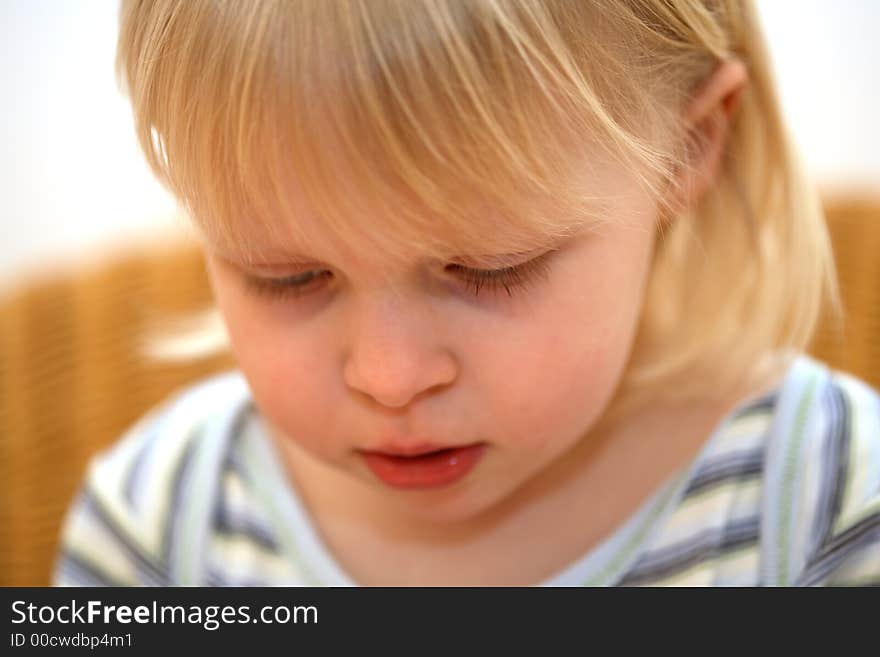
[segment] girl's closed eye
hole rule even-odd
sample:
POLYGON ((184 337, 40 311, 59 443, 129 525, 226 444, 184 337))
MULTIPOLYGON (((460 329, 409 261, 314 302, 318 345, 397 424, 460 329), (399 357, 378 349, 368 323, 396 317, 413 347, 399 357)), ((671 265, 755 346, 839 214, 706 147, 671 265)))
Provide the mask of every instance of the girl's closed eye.
POLYGON ((310 270, 302 273, 280 277, 266 277, 251 275, 246 275, 245 279, 247 290, 258 295, 273 298, 297 297, 308 293, 323 280, 333 278, 333 273, 325 270, 310 270))
POLYGON ((540 281, 546 280, 550 273, 549 257, 557 251, 551 250, 535 258, 517 265, 509 266, 497 269, 477 269, 454 263, 446 266, 446 270, 455 273, 475 296, 479 295, 480 290, 484 287, 494 292, 504 289, 510 298, 513 289, 524 288, 530 284, 540 281))
MULTIPOLYGON (((511 298, 515 289, 524 289, 529 285, 546 279, 550 275, 549 257, 557 251, 553 249, 535 258, 519 264, 495 269, 478 269, 455 263, 446 264, 445 270, 456 276, 474 296, 479 296, 480 291, 484 289, 494 292, 504 289, 511 298)), ((255 294, 272 298, 282 298, 299 297, 312 292, 322 281, 332 279, 333 273, 326 270, 315 269, 293 275, 278 277, 246 276, 247 290, 255 294)))

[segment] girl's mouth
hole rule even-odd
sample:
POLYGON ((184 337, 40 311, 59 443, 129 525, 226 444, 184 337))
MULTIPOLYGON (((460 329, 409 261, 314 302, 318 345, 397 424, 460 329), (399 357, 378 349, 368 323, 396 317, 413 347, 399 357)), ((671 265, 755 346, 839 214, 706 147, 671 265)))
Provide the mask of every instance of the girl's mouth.
POLYGON ((486 443, 476 443, 459 447, 447 448, 407 456, 375 451, 360 451, 368 466, 381 481, 394 488, 411 489, 434 488, 449 485, 463 478, 479 461, 485 451, 486 443))

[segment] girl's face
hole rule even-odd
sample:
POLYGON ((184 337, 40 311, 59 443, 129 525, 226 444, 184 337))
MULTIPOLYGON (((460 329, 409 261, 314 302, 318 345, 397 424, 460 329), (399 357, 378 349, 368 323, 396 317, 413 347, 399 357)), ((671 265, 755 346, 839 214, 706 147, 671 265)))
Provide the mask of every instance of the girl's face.
MULTIPOLYGON (((612 398, 630 354, 655 238, 656 204, 623 169, 605 169, 592 192, 612 199, 610 222, 559 244, 557 251, 519 254, 521 286, 515 278, 488 280, 476 292, 471 274, 456 265, 489 270, 502 254, 466 253, 452 262, 411 262, 388 277, 381 271, 381 253, 332 262, 319 252, 296 251, 263 266, 245 265, 237 255, 208 245, 208 263, 216 298, 228 328, 234 352, 260 410, 277 440, 289 442, 286 449, 350 490, 355 480, 364 494, 409 509, 424 519, 463 520, 488 509, 540 474, 588 435, 612 398), (428 456, 424 453, 449 448, 465 448, 428 456)), ((263 245, 281 251, 286 245, 263 245)))

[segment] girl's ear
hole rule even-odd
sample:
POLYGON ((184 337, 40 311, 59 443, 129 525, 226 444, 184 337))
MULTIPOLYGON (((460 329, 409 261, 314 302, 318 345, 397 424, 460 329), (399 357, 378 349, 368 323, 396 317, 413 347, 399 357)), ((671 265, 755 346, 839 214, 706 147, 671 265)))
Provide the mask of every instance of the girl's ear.
POLYGON ((683 118, 687 131, 684 159, 676 171, 674 184, 670 186, 669 208, 673 216, 695 205, 716 179, 722 164, 730 126, 748 80, 745 64, 737 60, 728 60, 719 64, 713 72, 702 84, 685 108, 683 118))

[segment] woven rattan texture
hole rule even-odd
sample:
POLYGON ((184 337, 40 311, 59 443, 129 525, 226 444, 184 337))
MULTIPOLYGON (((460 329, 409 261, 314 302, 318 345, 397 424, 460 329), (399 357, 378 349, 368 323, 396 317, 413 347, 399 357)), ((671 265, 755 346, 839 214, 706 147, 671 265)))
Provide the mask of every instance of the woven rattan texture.
POLYGON ((177 388, 205 374, 231 367, 229 357, 215 357, 190 364, 162 364, 142 356, 141 337, 157 332, 156 319, 196 310, 209 302, 210 293, 201 257, 193 247, 177 247, 161 252, 131 254, 100 266, 39 282, 6 299, 0 305, 0 483, 0 585, 39 585, 48 583, 64 509, 77 489, 89 456, 115 440, 137 418, 177 388))
POLYGON ((880 389, 880 202, 852 201, 827 204, 826 213, 833 243, 843 304, 844 315, 842 326, 826 318, 817 332, 810 352, 840 370, 852 373, 880 389))

